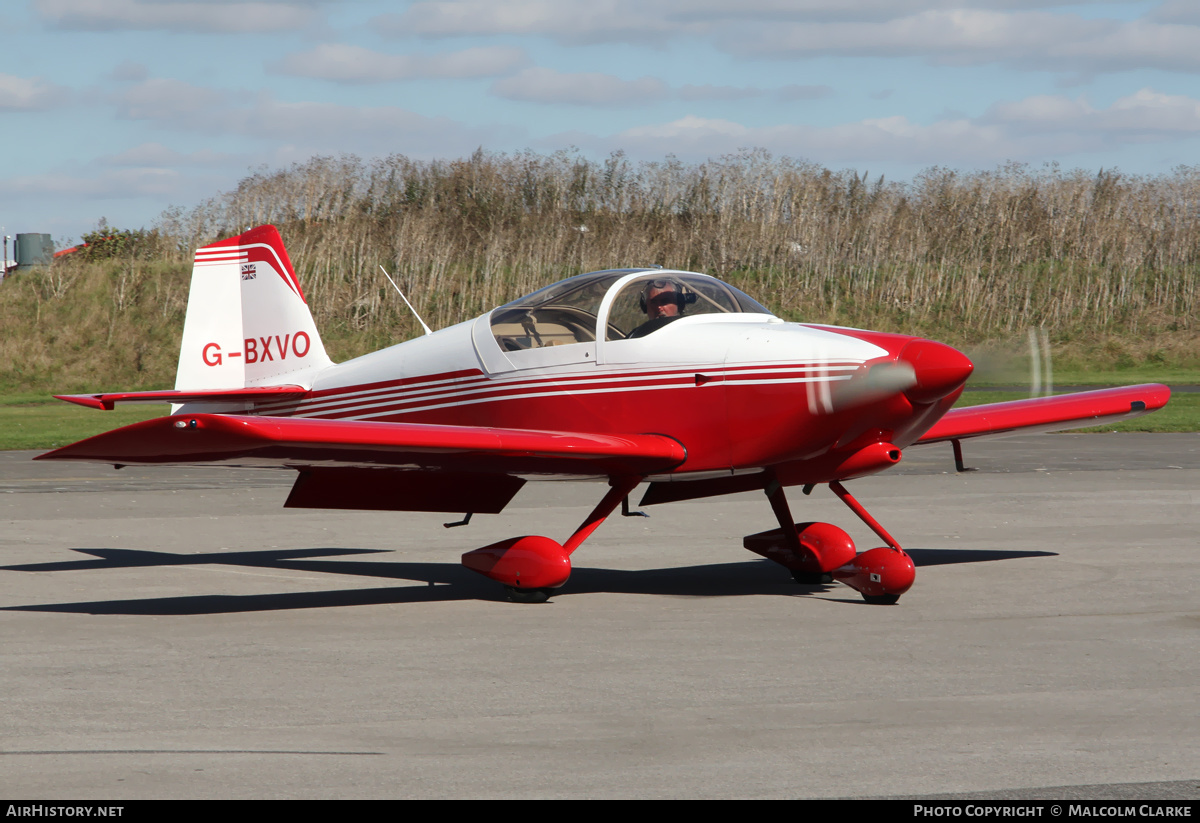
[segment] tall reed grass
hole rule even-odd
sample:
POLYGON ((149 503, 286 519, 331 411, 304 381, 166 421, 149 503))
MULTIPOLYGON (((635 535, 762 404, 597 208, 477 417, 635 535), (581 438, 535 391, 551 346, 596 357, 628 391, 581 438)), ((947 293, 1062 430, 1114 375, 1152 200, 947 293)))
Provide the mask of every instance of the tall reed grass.
POLYGON ((479 151, 468 160, 416 161, 398 155, 367 162, 354 157, 319 157, 283 170, 257 172, 243 180, 235 191, 164 219, 162 230, 187 248, 268 221, 280 226, 320 319, 363 329, 402 323, 375 268, 379 262, 398 272, 418 306, 436 326, 464 319, 561 277, 592 269, 653 264, 703 271, 728 279, 790 317, 843 322, 885 322, 908 330, 937 329, 976 339, 1037 324, 1071 334, 1094 329, 1193 328, 1197 296, 1196 264, 1200 261, 1200 167, 1181 167, 1173 175, 1150 177, 1010 165, 969 174, 930 168, 910 183, 888 182, 755 151, 692 165, 673 159, 635 164, 619 153, 597 163, 570 153, 498 155, 479 151))
MULTIPOLYGON (((619 152, 599 162, 571 152, 498 154, 481 151, 459 160, 418 161, 399 155, 364 161, 354 156, 318 157, 285 169, 256 171, 231 191, 193 207, 164 214, 147 248, 104 276, 113 292, 91 307, 96 315, 123 311, 122 281, 163 277, 166 265, 180 277, 150 315, 182 317, 189 258, 195 247, 267 222, 278 225, 331 354, 345 358, 421 332, 376 268, 385 265, 429 324, 438 328, 470 317, 558 279, 588 270, 648 264, 708 272, 737 285, 786 318, 918 333, 968 346, 1023 337, 1027 327, 1044 326, 1057 347, 1081 341, 1154 341, 1152 346, 1196 359, 1197 265, 1200 261, 1200 167, 1180 167, 1170 175, 1144 176, 1009 164, 990 171, 927 170, 908 183, 872 178, 754 150, 701 163, 632 161, 619 152), (149 276, 147 253, 159 267, 149 276)), ((43 303, 71 299, 70 286, 49 290, 43 303)), ((72 264, 54 264, 46 278, 71 278, 72 264)))

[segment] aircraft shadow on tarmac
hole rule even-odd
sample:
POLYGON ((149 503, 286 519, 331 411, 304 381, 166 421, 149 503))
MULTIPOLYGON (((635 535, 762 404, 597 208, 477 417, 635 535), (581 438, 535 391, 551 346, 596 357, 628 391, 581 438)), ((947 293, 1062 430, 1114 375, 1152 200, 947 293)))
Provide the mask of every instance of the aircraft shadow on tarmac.
MULTIPOLYGON (((377 562, 316 559, 349 555, 388 554, 387 550, 318 548, 307 549, 189 554, 107 548, 103 549, 74 549, 95 559, 29 564, 0 567, 0 571, 34 572, 94 570, 212 564, 348 575, 410 581, 410 585, 376 588, 245 595, 200 595, 1 607, 0 610, 115 615, 194 615, 464 600, 505 600, 504 589, 456 563, 377 562)), ((810 596, 837 590, 853 597, 845 602, 862 603, 851 590, 832 585, 808 585, 793 583, 785 570, 768 560, 748 560, 739 562, 630 571, 577 567, 556 597, 593 593, 618 593, 694 597, 763 595, 810 596)), ((917 567, 1051 556, 1055 552, 945 549, 908 549, 917 567)))

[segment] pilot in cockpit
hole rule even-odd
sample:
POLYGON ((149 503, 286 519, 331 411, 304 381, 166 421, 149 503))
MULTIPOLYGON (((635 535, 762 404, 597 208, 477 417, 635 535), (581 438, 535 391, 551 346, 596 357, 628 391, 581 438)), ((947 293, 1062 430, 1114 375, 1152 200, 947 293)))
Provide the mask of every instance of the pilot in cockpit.
POLYGON ((685 292, 681 284, 672 279, 659 279, 648 281, 644 286, 640 296, 640 306, 649 319, 629 333, 628 339, 643 337, 660 329, 683 315, 685 305, 695 301, 695 295, 685 292))

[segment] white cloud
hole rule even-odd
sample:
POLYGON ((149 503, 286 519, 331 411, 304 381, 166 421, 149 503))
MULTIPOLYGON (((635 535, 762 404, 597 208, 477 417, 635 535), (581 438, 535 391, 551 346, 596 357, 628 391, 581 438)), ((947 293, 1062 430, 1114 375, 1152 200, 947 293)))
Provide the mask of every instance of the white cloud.
POLYGON ((1037 95, 1018 101, 1008 101, 995 104, 990 107, 985 117, 996 122, 1003 122, 1022 125, 1037 125, 1043 128, 1075 125, 1080 119, 1095 111, 1082 98, 1073 100, 1063 96, 1037 95))
POLYGON ((311 102, 286 103, 263 97, 250 106, 237 108, 229 114, 229 130, 235 133, 276 141, 289 141, 298 154, 359 152, 363 154, 400 153, 416 157, 463 156, 482 146, 521 144, 527 138, 523 128, 493 124, 468 125, 446 117, 430 117, 393 106, 363 107, 311 102))
POLYGON ((688 4, 659 0, 508 0, 500 3, 489 0, 440 0, 436 2, 416 2, 402 13, 381 15, 373 22, 380 31, 398 36, 442 37, 504 35, 538 35, 573 43, 622 42, 651 42, 680 33, 703 31, 707 24, 703 21, 691 21, 688 4))
POLYGON ((57 28, 93 31, 124 30, 154 30, 237 33, 248 32, 273 32, 300 29, 317 19, 311 2, 259 0, 255 2, 237 2, 233 0, 34 0, 33 7, 42 18, 57 28))
POLYGON ((706 139, 713 135, 718 135, 740 139, 751 134, 752 130, 740 124, 728 120, 704 118, 693 115, 688 115, 683 118, 666 123, 639 126, 621 132, 617 137, 635 140, 647 139, 679 140, 692 141, 706 139))
MULTIPOLYGON (((729 25, 770 28, 782 22, 814 23, 884 21, 930 11, 962 9, 1017 9, 1052 8, 1087 3, 1091 0, 853 0, 635 0, 504 0, 427 0, 411 4, 403 13, 381 15, 373 22, 379 30, 398 36, 450 37, 504 35, 539 35, 566 42, 653 42, 680 35, 722 34, 729 25)), ((1120 0, 1100 0, 1096 5, 1120 0)))
POLYGON ((686 84, 678 89, 678 96, 681 100, 690 101, 708 100, 719 101, 729 101, 760 97, 765 93, 762 89, 755 87, 718 86, 710 84, 698 85, 686 84))
POLYGON ((1148 68, 1190 72, 1200 71, 1200 5, 1192 0, 1171 0, 1142 19, 1072 15, 1062 9, 1075 3, 1044 0, 775 0, 559 0, 444 0, 415 3, 403 12, 377 17, 376 29, 400 36, 440 37, 534 35, 569 43, 623 42, 658 45, 676 37, 704 38, 742 57, 805 58, 827 56, 911 57, 944 64, 969 65, 1000 63, 1016 68, 1093 73, 1148 68))
POLYGON ((788 85, 772 91, 752 86, 737 86, 685 84, 673 90, 662 79, 646 76, 633 80, 625 80, 615 76, 601 73, 564 73, 547 67, 534 67, 493 83, 490 93, 507 99, 556 105, 575 105, 601 107, 619 107, 640 106, 672 99, 690 102, 735 101, 770 96, 784 102, 814 99, 831 95, 833 90, 827 86, 788 85))
POLYGON ((193 126, 202 125, 204 115, 227 103, 229 95, 169 78, 151 78, 116 96, 118 116, 124 119, 139 120, 173 121, 193 126))
POLYGON ((261 138, 294 140, 316 137, 331 137, 337 140, 372 133, 400 142, 422 135, 432 136, 449 130, 456 124, 448 118, 439 117, 433 118, 395 107, 358 107, 316 102, 282 102, 263 97, 250 106, 233 108, 225 113, 225 121, 229 130, 235 133, 261 138))
POLYGON ((246 166, 227 172, 206 171, 186 174, 174 169, 149 167, 101 168, 94 166, 62 168, 37 174, 29 174, 0 179, 0 199, 19 200, 21 204, 22 224, 33 230, 53 233, 60 247, 73 244, 84 233, 93 229, 101 215, 107 216, 110 225, 132 228, 153 225, 168 203, 192 204, 235 184, 246 166))
MULTIPOLYGON (((572 133, 571 142, 596 151, 623 149, 638 156, 661 156, 670 152, 683 157, 700 158, 725 154, 750 147, 761 147, 777 154, 808 159, 829 165, 878 163, 922 166, 952 164, 975 166, 1019 160, 1032 162, 1112 149, 1128 144, 1167 143, 1200 136, 1200 100, 1145 89, 1097 109, 1085 101, 1056 96, 1037 96, 993 106, 980 118, 948 116, 925 125, 900 116, 867 119, 824 127, 797 124, 751 127, 726 119, 707 118, 691 115, 668 122, 644 124, 604 138, 572 133)), ((546 143, 564 138, 560 134, 546 143)))
POLYGON ((802 85, 792 84, 780 88, 776 93, 776 97, 785 102, 817 99, 831 96, 834 92, 831 87, 824 85, 802 85))
POLYGON ((45 81, 39 77, 28 78, 5 74, 0 74, 0 111, 31 111, 48 109, 65 102, 70 96, 70 92, 65 88, 45 81))
POLYGON ((1200 6, 1193 0, 1168 0, 1149 14, 1152 19, 1163 22, 1194 24, 1200 24, 1200 6))
MULTIPOLYGON (((829 126, 784 123, 768 126, 748 126, 731 119, 694 114, 662 122, 650 122, 607 136, 577 133, 552 135, 534 142, 543 147, 562 147, 564 140, 601 153, 622 149, 639 156, 707 157, 751 147, 828 164, 988 165, 1013 159, 1033 162, 1139 143, 1171 143, 1200 135, 1200 99, 1145 89, 1098 108, 1085 99, 1046 94, 992 105, 980 118, 949 114, 926 124, 903 116, 871 118, 829 126)), ((270 150, 301 159, 316 153, 403 153, 414 157, 461 156, 481 145, 499 149, 530 145, 529 134, 517 127, 471 126, 443 117, 429 117, 397 107, 359 107, 317 102, 282 102, 265 95, 252 96, 224 93, 167 80, 142 82, 119 99, 122 113, 173 130, 256 139, 270 144, 270 150)), ((550 71, 539 87, 542 101, 566 100, 601 105, 618 100, 644 100, 648 94, 670 100, 675 93, 653 77, 642 91, 638 81, 626 81, 604 75, 562 75, 550 71)), ((224 156, 203 152, 180 154, 157 143, 148 143, 102 160, 107 164, 134 167, 219 165, 224 156)))
POLYGON ((1035 96, 1018 102, 994 104, 982 119, 993 122, 1004 123, 1028 133, 1090 130, 1110 141, 1157 140, 1171 139, 1180 135, 1200 135, 1200 100, 1178 95, 1166 95, 1147 88, 1116 100, 1108 109, 1095 109, 1084 99, 1070 99, 1060 96, 1035 96))
POLYGON ((441 156, 468 153, 481 145, 523 139, 523 129, 493 125, 468 126, 446 117, 429 117, 393 106, 363 107, 317 102, 281 102, 265 93, 255 95, 217 91, 169 79, 154 79, 136 86, 115 98, 119 117, 147 121, 165 129, 211 135, 238 136, 283 143, 295 154, 362 152, 366 154, 396 152, 418 156, 441 156))
POLYGON ((524 70, 514 76, 496 81, 491 87, 491 94, 508 99, 541 103, 596 106, 622 106, 641 105, 665 99, 670 91, 662 80, 647 76, 632 80, 626 80, 610 75, 598 73, 563 73, 550 68, 537 67, 524 70))
POLYGON ((144 64, 128 60, 124 60, 116 66, 109 74, 109 79, 119 82, 138 82, 143 81, 149 78, 149 70, 144 64))
POLYGON ((160 143, 150 142, 144 143, 113 155, 105 155, 97 158, 97 163, 104 166, 132 167, 201 166, 216 166, 228 164, 235 157, 231 154, 215 152, 207 149, 189 153, 180 153, 160 143))
POLYGON ((354 45, 342 44, 323 44, 307 52, 292 54, 277 64, 276 70, 286 74, 324 79, 347 83, 368 83, 425 78, 472 78, 496 76, 511 71, 528 62, 525 52, 519 48, 498 46, 473 48, 455 52, 430 55, 400 55, 384 54, 354 45))
MULTIPOLYGON (((926 126, 898 116, 823 127, 790 124, 751 128, 734 122, 689 116, 672 122, 632 128, 594 144, 596 148, 622 147, 634 154, 654 156, 668 153, 698 158, 727 154, 753 147, 765 148, 772 153, 806 159, 830 165, 859 165, 872 162, 924 165, 950 163, 992 163, 1027 155, 1034 147, 1032 138, 1022 142, 1009 138, 1000 127, 959 120, 940 121, 926 126)), ((1053 141, 1042 138, 1036 148, 1039 152, 1052 148, 1053 141)))
POLYGON ((1189 72, 1200 71, 1200 27, 1135 20, 1092 19, 1060 13, 1036 12, 1005 13, 987 10, 956 9, 943 11, 929 11, 885 22, 847 22, 780 25, 737 30, 723 46, 740 55, 803 58, 826 56, 916 57, 942 63, 965 65, 1001 62, 1015 68, 1102 72, 1118 71, 1144 67, 1189 72))
POLYGON ((35 175, 21 176, 0 180, 0 195, 45 197, 57 195, 78 198, 92 198, 115 199, 168 195, 174 191, 180 178, 179 173, 173 170, 158 168, 131 168, 103 172, 98 175, 90 176, 59 172, 35 175))

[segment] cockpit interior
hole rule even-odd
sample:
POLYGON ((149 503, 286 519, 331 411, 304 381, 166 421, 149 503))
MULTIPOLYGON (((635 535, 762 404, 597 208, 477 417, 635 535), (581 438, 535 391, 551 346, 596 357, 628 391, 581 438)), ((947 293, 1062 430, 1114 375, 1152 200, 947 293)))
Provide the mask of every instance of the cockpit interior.
POLYGON ((670 291, 677 295, 678 313, 669 318, 720 313, 772 314, 766 308, 736 288, 707 275, 658 269, 619 269, 586 273, 559 282, 493 310, 490 320, 492 331, 502 350, 509 352, 595 341, 602 323, 604 340, 620 340, 648 335, 667 324, 661 320, 651 326, 648 322, 647 291, 670 291))

